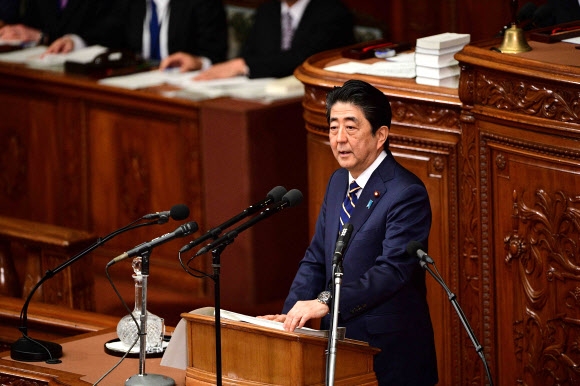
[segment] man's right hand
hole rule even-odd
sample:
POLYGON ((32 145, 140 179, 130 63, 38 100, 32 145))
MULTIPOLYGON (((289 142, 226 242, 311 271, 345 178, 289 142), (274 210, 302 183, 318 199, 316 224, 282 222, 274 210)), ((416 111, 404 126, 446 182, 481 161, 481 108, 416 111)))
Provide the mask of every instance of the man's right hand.
POLYGON ((257 318, 265 319, 279 322, 283 323, 286 319, 286 314, 273 314, 275 315, 271 315, 257 316, 257 318))
POLYGON ((66 53, 74 51, 75 45, 73 39, 67 36, 63 36, 52 43, 48 48, 45 54, 49 54, 66 53))
POLYGON ((178 52, 169 56, 162 60, 159 66, 159 70, 163 70, 174 67, 178 67, 180 72, 194 71, 201 69, 202 65, 202 61, 197 57, 191 55, 184 52, 178 52))

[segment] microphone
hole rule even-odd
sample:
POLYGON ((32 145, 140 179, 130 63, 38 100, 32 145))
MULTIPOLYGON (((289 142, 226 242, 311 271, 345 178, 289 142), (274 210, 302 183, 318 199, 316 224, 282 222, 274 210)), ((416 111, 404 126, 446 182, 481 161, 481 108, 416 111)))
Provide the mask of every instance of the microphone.
POLYGON ((416 241, 412 241, 408 243, 406 250, 409 255, 413 257, 417 257, 423 262, 425 262, 429 264, 434 264, 433 260, 427 253, 423 251, 423 246, 420 242, 416 241))
POLYGON ((110 261, 107 265, 107 267, 111 266, 117 262, 140 254, 155 247, 171 240, 175 238, 183 237, 195 232, 198 230, 198 224, 193 221, 187 223, 180 226, 173 232, 167 233, 148 242, 143 243, 128 251, 121 254, 110 261))
POLYGON ((226 245, 230 244, 238 235, 238 234, 252 226, 258 222, 282 210, 287 207, 292 207, 297 205, 302 201, 303 195, 298 189, 292 189, 285 194, 282 198, 281 201, 269 207, 254 217, 233 230, 227 233, 213 242, 200 249, 195 256, 199 256, 217 248, 223 244, 226 245))
POLYGON ((285 188, 281 186, 277 186, 268 193, 266 198, 250 206, 240 213, 222 224, 206 232, 206 234, 187 244, 180 249, 179 253, 183 253, 200 244, 206 240, 212 238, 217 238, 223 231, 244 218, 255 213, 265 207, 273 203, 278 203, 287 192, 285 188))
POLYGON ((347 246, 353 231, 353 225, 347 222, 344 225, 339 235, 338 239, 336 243, 333 259, 333 265, 337 264, 338 262, 342 260, 343 251, 345 250, 347 246))
POLYGON ((178 204, 171 207, 170 211, 157 212, 145 215, 141 218, 146 220, 151 219, 158 219, 158 223, 161 224, 168 222, 170 216, 173 220, 180 221, 185 219, 189 216, 190 212, 189 208, 184 204, 178 204))

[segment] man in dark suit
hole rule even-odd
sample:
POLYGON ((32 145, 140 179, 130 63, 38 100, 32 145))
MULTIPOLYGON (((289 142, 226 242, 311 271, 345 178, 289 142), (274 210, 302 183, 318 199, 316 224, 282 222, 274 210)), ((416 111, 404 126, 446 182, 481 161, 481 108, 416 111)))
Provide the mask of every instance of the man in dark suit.
MULTIPOLYGON (((292 74, 295 68, 310 56, 318 52, 347 45, 354 43, 353 18, 347 7, 338 0, 271 0, 257 7, 253 25, 247 39, 244 43, 239 57, 213 66, 200 74, 196 79, 203 80, 232 77, 239 75, 247 75, 252 78, 275 77, 284 77, 292 74), (294 16, 289 29, 289 46, 283 47, 284 34, 283 19, 287 11, 294 16)), ((182 71, 192 70, 186 55, 177 54, 162 61, 160 68, 179 66, 182 71)))
MULTIPOLYGON (((165 53, 163 46, 163 22, 164 12, 160 12, 161 28, 161 59, 176 52, 185 52, 197 58, 204 57, 215 63, 225 60, 227 52, 227 24, 225 11, 221 0, 169 0, 166 11, 168 19, 166 34, 165 53)), ((150 16, 150 8, 145 7, 151 1, 132 1, 126 21, 126 44, 129 49, 138 53, 147 53, 146 58, 152 56, 148 48, 144 47, 144 34, 149 35, 143 22, 150 16)))
POLYGON ((299 266, 281 315, 267 315, 261 317, 282 322, 287 332, 303 326, 309 319, 322 318, 321 329, 329 329, 329 313, 332 302, 330 286, 334 281, 332 269, 333 256, 342 221, 353 225, 352 237, 343 254, 343 275, 340 289, 338 325, 346 327, 346 337, 367 342, 382 351, 374 357, 374 370, 380 385, 393 385, 432 386, 438 382, 437 367, 433 331, 426 296, 425 271, 421 268, 418 258, 407 254, 406 249, 409 242, 418 241, 426 246, 431 224, 431 209, 426 189, 420 179, 398 163, 388 149, 388 138, 391 121, 391 111, 388 99, 382 92, 367 83, 356 80, 350 80, 329 93, 326 101, 330 146, 341 168, 331 176, 315 228, 315 234, 299 266), (354 202, 354 208, 349 216, 342 220, 343 214, 354 202), (353 187, 354 180, 360 188, 353 187))
POLYGON ((27 43, 50 44, 56 39, 66 34, 76 34, 81 32, 85 26, 92 24, 93 20, 100 18, 100 15, 108 11, 110 3, 116 0, 26 0, 24 4, 24 13, 20 24, 6 25, 0 29, 0 39, 7 40, 15 40, 27 43))
POLYGON ((78 36, 65 36, 49 47, 48 52, 55 53, 68 52, 86 45, 86 43, 104 45, 110 48, 123 48, 140 55, 146 59, 159 60, 176 52, 185 52, 191 57, 193 69, 208 68, 211 64, 225 60, 227 52, 227 30, 225 10, 221 0, 117 0, 108 15, 95 23, 97 28, 87 28, 78 36), (151 30, 151 21, 157 21, 156 33, 151 30), (151 43, 155 40, 157 49, 154 53, 151 43), (109 31, 115 31, 114 35, 109 31))

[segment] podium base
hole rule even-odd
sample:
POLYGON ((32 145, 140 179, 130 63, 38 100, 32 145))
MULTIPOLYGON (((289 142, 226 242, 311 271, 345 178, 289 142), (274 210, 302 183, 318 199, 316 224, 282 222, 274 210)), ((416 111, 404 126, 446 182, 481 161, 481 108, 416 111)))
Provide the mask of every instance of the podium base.
POLYGON ((175 386, 175 381, 171 378, 166 376, 155 374, 146 374, 142 375, 138 374, 139 375, 134 375, 127 379, 125 383, 126 386, 175 386))

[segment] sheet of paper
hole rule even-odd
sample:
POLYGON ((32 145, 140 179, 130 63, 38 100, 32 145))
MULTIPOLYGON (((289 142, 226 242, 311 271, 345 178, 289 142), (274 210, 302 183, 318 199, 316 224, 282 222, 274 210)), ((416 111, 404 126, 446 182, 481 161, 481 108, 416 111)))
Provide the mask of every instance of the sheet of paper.
POLYGON ((370 64, 353 61, 337 65, 326 67, 325 70, 350 74, 360 74, 391 77, 408 78, 414 78, 416 75, 415 62, 411 60, 411 56, 405 56, 396 61, 390 60, 381 61, 370 64))
POLYGON ((64 54, 42 54, 30 59, 26 63, 28 66, 38 68, 56 66, 64 66, 65 61, 71 61, 81 63, 89 63, 97 56, 107 51, 107 48, 99 45, 95 45, 64 54))
POLYGON ((580 37, 573 37, 575 38, 563 39, 562 42, 565 42, 575 44, 580 44, 580 37))
POLYGON ((46 46, 34 46, 36 47, 27 48, 20 50, 13 51, 4 53, 0 53, 0 61, 14 63, 25 63, 36 58, 40 58, 41 54, 45 52, 47 48, 46 46))

